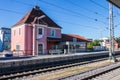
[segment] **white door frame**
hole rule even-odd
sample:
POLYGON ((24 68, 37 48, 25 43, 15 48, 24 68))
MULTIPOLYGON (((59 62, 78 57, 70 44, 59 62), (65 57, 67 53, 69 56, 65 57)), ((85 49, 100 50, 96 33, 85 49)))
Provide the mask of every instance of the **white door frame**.
POLYGON ((37 55, 39 55, 38 51, 39 53, 38 49, 38 45, 41 44, 42 44, 43 50, 42 51, 44 55, 44 43, 42 42, 37 42, 37 55))

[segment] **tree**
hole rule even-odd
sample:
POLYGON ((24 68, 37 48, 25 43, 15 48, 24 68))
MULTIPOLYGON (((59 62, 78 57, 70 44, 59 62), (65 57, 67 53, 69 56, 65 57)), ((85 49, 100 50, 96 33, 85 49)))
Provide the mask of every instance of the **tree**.
POLYGON ((95 40, 92 42, 93 46, 100 46, 99 40, 95 40))
POLYGON ((91 42, 87 44, 87 49, 93 49, 93 45, 92 42, 91 42))
POLYGON ((99 40, 94 40, 93 42, 89 42, 87 45, 87 49, 88 49, 92 50, 93 48, 93 46, 100 46, 99 40))
POLYGON ((120 37, 116 38, 116 40, 119 44, 120 42, 120 37))

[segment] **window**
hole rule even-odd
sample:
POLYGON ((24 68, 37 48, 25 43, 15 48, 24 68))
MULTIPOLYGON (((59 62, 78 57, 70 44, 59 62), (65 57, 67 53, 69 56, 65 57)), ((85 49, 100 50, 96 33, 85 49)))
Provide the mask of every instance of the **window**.
POLYGON ((73 38, 73 42, 77 42, 77 39, 75 38, 73 38))
POLYGON ((20 45, 16 45, 16 50, 20 50, 20 45))
POLYGON ((55 30, 51 30, 51 36, 55 36, 55 30))
POLYGON ((14 37, 16 33, 16 32, 14 29, 14 37))
POLYGON ((42 29, 43 28, 39 28, 38 30, 38 34, 41 35, 43 34, 42 29))
POLYGON ((19 36, 21 33, 21 29, 19 27, 19 36))

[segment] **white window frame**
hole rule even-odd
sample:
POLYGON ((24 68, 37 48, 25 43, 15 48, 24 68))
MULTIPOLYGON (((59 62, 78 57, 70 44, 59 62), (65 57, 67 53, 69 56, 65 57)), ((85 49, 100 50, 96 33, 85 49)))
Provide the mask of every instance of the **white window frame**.
POLYGON ((21 28, 19 28, 19 36, 21 33, 21 28))
POLYGON ((14 37, 16 34, 16 30, 14 30, 14 37))
POLYGON ((16 50, 20 50, 20 45, 18 44, 16 44, 16 50), (17 46, 19 46, 19 49, 17 49, 17 46))
POLYGON ((43 35, 44 33, 44 29, 42 27, 38 27, 38 35, 43 35), (42 29, 42 34, 39 34, 39 29, 42 29))

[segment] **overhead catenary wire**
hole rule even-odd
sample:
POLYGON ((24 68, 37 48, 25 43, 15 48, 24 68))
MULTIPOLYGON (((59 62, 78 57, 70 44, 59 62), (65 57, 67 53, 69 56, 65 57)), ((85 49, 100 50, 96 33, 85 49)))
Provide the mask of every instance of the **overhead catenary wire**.
MULTIPOLYGON (((109 8, 107 8, 104 6, 98 3, 93 0, 89 0, 89 1, 97 6, 98 6, 104 9, 109 11, 109 8)), ((119 18, 120 14, 118 12, 117 10, 117 12, 114 16, 113 14, 114 19, 116 16, 117 14, 119 18)), ((115 28, 119 26, 120 24, 119 22, 118 24, 117 24, 114 26, 115 28)), ((110 29, 108 27, 105 29, 110 29)), ((113 11, 114 13, 116 12, 114 11, 113 11)), ((108 17, 107 19, 109 19, 108 17)))
POLYGON ((98 6, 103 8, 109 11, 109 9, 98 3, 92 0, 88 0, 98 6))
POLYGON ((95 29, 98 30, 98 28, 92 26, 84 25, 78 23, 74 23, 70 22, 63 20, 65 21, 61 20, 55 20, 58 21, 68 24, 78 25, 79 26, 77 27, 82 26, 81 29, 83 27, 91 29, 95 29))
MULTIPOLYGON (((98 29, 98 28, 90 26, 79 24, 70 22, 63 20, 65 21, 61 20, 55 20, 57 21, 68 24, 78 25, 86 28, 97 29, 98 29)), ((2 11, 8 12, 16 14, 24 15, 24 13, 11 10, 5 9, 0 9, 2 11)))
POLYGON ((0 11, 11 12, 9 13, 21 14, 21 15, 25 13, 20 12, 7 9, 4 9, 0 8, 0 11))
MULTIPOLYGON (((56 20, 67 24, 79 25, 87 28, 98 29, 98 28, 90 26, 78 24, 77 23, 73 23, 66 21, 60 20, 56 20)), ((25 13, 20 12, 7 9, 0 9, 2 11, 13 13, 23 15, 25 13)), ((24 4, 24 5, 28 5, 31 6, 29 4, 25 3, 24 4)), ((80 16, 78 15, 77 15, 75 16, 80 16)), ((22 2, 20 3, 23 4, 22 2)), ((15 1, 16 1, 17 0, 15 0, 15 1)), ((32 4, 32 6, 33 6, 33 5, 32 4)), ((74 15, 75 15, 75 14, 74 13, 74 15)))
POLYGON ((18 2, 18 0, 14 0, 14 2, 19 3, 24 5, 33 6, 35 5, 27 3, 26 3, 19 0, 18 2))
MULTIPOLYGON (((109 8, 107 8, 104 6, 93 0, 89 0, 89 1, 97 6, 98 6, 104 9, 109 11, 109 8)), ((119 15, 120 17, 120 15, 116 13, 114 16, 119 15)))
MULTIPOLYGON (((32 4, 24 3, 25 2, 17 1, 17 0, 15 0, 15 2, 19 3, 24 5, 33 6, 32 4)), ((70 15, 73 15, 73 16, 78 18, 81 16, 76 14, 70 14, 70 15)), ((95 19, 96 21, 98 21, 98 19, 95 19)), ((62 22, 66 22, 66 21, 62 21, 62 22)), ((70 22, 67 22, 67 23, 70 23, 70 22)), ((73 23, 73 24, 76 24, 76 23, 73 23)), ((85 26, 85 25, 82 25, 82 26, 85 26)), ((57 21, 59 21, 58 19, 57 21)), ((89 9, 88 9, 90 11, 89 9)), ((91 10, 92 11, 92 10, 91 10)), ((56 11, 57 12, 57 11, 56 11)), ((60 12, 60 11, 59 11, 60 12)), ((67 14, 68 15, 68 14, 67 14)), ((60 21, 61 22, 61 21, 60 21)), ((80 25, 80 24, 79 24, 80 25)), ((89 26, 90 27, 90 26, 89 26)), ((95 28, 95 27, 94 27, 95 28)), ((105 27, 106 28, 106 27, 105 27)), ((98 29, 98 28, 97 29, 98 29)))
MULTIPOLYGON (((82 6, 78 4, 73 1, 69 0, 66 1, 69 3, 82 9, 95 14, 103 17, 107 17, 106 16, 97 12, 87 8, 82 6)), ((65 1, 67 0, 63 0, 65 1)))
POLYGON ((107 23, 99 20, 95 18, 90 17, 81 13, 75 11, 69 10, 71 9, 64 8, 60 6, 54 4, 43 0, 38 0, 40 1, 47 4, 61 9, 68 12, 72 12, 74 14, 81 16, 83 16, 89 19, 102 23, 105 25, 109 25, 107 23))

